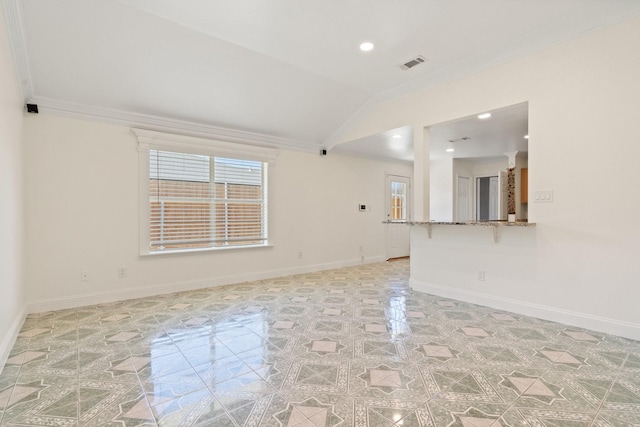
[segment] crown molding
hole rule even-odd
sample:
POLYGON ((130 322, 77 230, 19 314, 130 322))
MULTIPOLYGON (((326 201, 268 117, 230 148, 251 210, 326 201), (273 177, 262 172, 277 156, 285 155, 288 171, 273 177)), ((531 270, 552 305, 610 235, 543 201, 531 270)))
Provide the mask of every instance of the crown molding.
POLYGON ((2 0, 2 6, 4 15, 4 19, 12 55, 14 66, 25 102, 34 96, 30 69, 26 46, 26 37, 24 31, 22 5, 19 0, 2 0))
POLYGON ((220 156, 224 155, 237 157, 242 159, 273 163, 277 156, 277 149, 267 147, 233 143, 190 136, 172 134, 149 130, 132 128, 131 130, 138 137, 139 150, 148 152, 150 148, 166 148, 173 149, 178 148, 185 152, 192 152, 195 154, 202 154, 207 153, 220 156))
POLYGON ((179 133, 191 136, 270 147, 274 147, 307 152, 317 152, 321 146, 315 143, 245 131, 214 126, 205 124, 115 109, 84 105, 45 97, 37 96, 34 91, 28 55, 21 0, 0 0, 2 5, 3 13, 16 74, 22 91, 24 102, 37 104, 41 113, 50 113, 75 118, 97 121, 170 133, 179 133))
POLYGON ((291 150, 309 152, 317 152, 320 148, 319 144, 239 130, 226 128, 152 115, 137 113, 121 110, 86 105, 37 96, 30 99, 30 103, 37 104, 41 113, 48 113, 87 120, 103 122, 153 131, 223 141, 250 144, 270 148, 276 147, 291 150))

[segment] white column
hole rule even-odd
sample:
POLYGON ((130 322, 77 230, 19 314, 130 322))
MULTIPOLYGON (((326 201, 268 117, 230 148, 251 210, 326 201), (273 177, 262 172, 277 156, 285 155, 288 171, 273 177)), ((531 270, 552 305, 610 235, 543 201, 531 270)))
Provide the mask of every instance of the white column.
POLYGON ((430 207, 429 198, 429 177, 430 171, 429 154, 429 129, 419 125, 414 125, 413 139, 414 147, 414 155, 413 214, 412 221, 428 221, 430 217, 429 214, 430 207))
POLYGON ((508 157, 508 169, 514 168, 514 179, 515 177, 514 185, 515 185, 513 197, 514 197, 515 211, 515 218, 519 220, 521 216, 520 195, 519 187, 520 183, 520 172, 517 166, 517 159, 518 151, 516 151, 503 153, 508 157))

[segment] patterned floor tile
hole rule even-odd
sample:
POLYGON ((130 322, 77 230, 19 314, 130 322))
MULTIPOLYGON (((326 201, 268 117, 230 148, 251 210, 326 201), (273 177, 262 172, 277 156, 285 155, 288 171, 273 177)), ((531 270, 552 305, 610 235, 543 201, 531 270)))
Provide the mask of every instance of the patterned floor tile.
POLYGON ((596 417, 594 425, 606 427, 623 427, 640 425, 640 412, 615 411, 609 410, 601 410, 596 417))
POLYGON ((206 388, 206 384, 199 376, 194 369, 190 368, 184 370, 172 373, 164 376, 154 377, 148 379, 142 382, 142 386, 145 392, 148 396, 152 396, 156 398, 174 398, 200 390, 206 388))
POLYGON ((296 392, 285 392, 273 397, 259 425, 267 427, 283 427, 288 426, 295 427, 313 427, 322 426, 326 427, 349 426, 353 425, 353 399, 346 396, 320 393, 316 392, 311 394, 296 392))
POLYGON ((468 401, 463 402, 438 399, 433 399, 424 406, 429 412, 432 422, 431 426, 438 427, 442 426, 451 427, 513 427, 521 425, 529 425, 522 422, 522 418, 519 414, 507 416, 509 407, 507 404, 482 402, 480 401, 468 401))
MULTIPOLYGON (((148 396, 149 404, 151 411, 158 426, 172 426, 185 425, 190 426, 195 425, 197 419, 203 415, 202 413, 207 407, 212 416, 210 419, 212 421, 216 419, 216 415, 225 415, 224 411, 216 410, 215 406, 210 408, 211 403, 216 401, 212 394, 208 389, 204 389, 177 397, 157 396, 148 396)), ((218 423, 223 426, 225 423, 218 423)), ((209 425, 219 425, 214 423, 209 425)))
POLYGON ((215 398, 208 406, 198 405, 200 410, 196 415, 193 425, 200 426, 216 426, 220 425, 241 426, 258 426, 273 396, 272 394, 263 394, 252 396, 247 394, 239 395, 229 392, 220 392, 214 394, 215 398))
POLYGON ((501 385, 515 387, 521 394, 513 406, 517 408, 533 408, 564 412, 573 412, 594 415, 607 397, 609 388, 613 383, 613 379, 605 376, 586 376, 580 373, 557 373, 549 370, 536 378, 531 375, 527 376, 517 371, 509 375, 501 385))
POLYGON ((403 260, 104 304, 28 316, 0 376, 0 425, 169 426, 252 426, 256 427, 379 426, 466 426, 573 426, 616 427, 640 424, 640 342, 412 291, 408 286, 408 260, 403 260))
POLYGON ((435 426, 432 416, 428 408, 421 403, 401 400, 385 399, 359 399, 355 399, 354 410, 354 427, 361 427, 410 426, 420 427, 435 426))
POLYGON ((382 360, 398 362, 404 361, 408 361, 409 355, 403 340, 383 339, 358 338, 354 340, 354 357, 362 359, 382 360))
POLYGON ((155 426, 156 424, 153 414, 145 395, 139 386, 133 386, 123 394, 118 395, 116 399, 110 398, 110 394, 108 390, 92 389, 90 393, 86 393, 86 396, 80 395, 80 402, 81 408, 87 407, 86 411, 81 410, 80 421, 83 426, 106 426, 110 425, 115 426, 155 426))
POLYGON ((191 369, 193 367, 181 352, 171 354, 155 357, 152 353, 144 355, 137 355, 135 360, 137 361, 139 368, 136 370, 141 381, 153 381, 164 376, 191 369), (142 363, 146 358, 150 359, 149 363, 142 363))
POLYGON ((350 394, 361 397, 376 398, 409 400, 419 402, 426 402, 428 395, 418 369, 414 366, 405 364, 383 363, 374 363, 365 364, 352 362, 349 383, 350 394))
POLYGON ((428 395, 432 398, 451 401, 461 401, 495 403, 506 403, 507 401, 502 394, 497 391, 496 382, 494 375, 489 376, 487 373, 479 369, 441 368, 437 369, 419 368, 428 395))
POLYGON ((38 349, 30 350, 26 350, 10 355, 6 362, 6 365, 13 365, 20 366, 28 364, 31 362, 45 360, 50 352, 51 352, 48 347, 38 349))
POLYGON ((602 405, 602 409, 607 410, 617 410, 631 412, 640 412, 640 375, 634 375, 620 374, 613 384, 607 394, 602 405))
POLYGON ((340 351, 344 350, 347 347, 338 341, 336 341, 330 338, 320 338, 311 340, 302 346, 306 347, 308 352, 323 356, 328 355, 333 355, 340 354, 340 351))
POLYGON ((312 360, 300 360, 292 363, 285 380, 281 388, 287 390, 311 392, 332 393, 339 393, 346 394, 348 391, 349 367, 348 363, 334 361, 312 360))
POLYGON ((442 363, 452 360, 458 359, 462 352, 447 344, 430 341, 424 344, 419 344, 412 349, 419 353, 425 358, 431 360, 435 360, 442 363))
POLYGON ((512 415, 516 413, 526 420, 527 425, 538 426, 544 426, 557 427, 565 426, 578 427, 605 426, 608 424, 594 424, 596 416, 594 413, 582 413, 570 411, 561 411, 549 409, 533 409, 513 408, 508 412, 512 415))

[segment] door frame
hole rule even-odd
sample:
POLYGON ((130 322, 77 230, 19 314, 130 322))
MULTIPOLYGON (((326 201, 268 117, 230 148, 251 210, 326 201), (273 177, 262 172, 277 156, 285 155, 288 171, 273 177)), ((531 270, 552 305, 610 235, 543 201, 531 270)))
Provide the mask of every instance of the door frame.
POLYGON ((412 213, 411 209, 412 203, 411 191, 412 179, 410 176, 400 175, 395 173, 385 172, 385 181, 384 196, 385 200, 384 221, 391 221, 391 182, 394 181, 398 182, 402 181, 407 183, 406 204, 406 220, 397 220, 393 221, 393 224, 385 224, 385 254, 388 260, 390 259, 391 251, 390 247, 391 243, 391 235, 393 232, 392 227, 409 227, 406 225, 402 225, 406 222, 411 220, 412 213), (392 178, 399 178, 395 180, 392 178))
POLYGON ((407 181, 406 209, 406 220, 397 220, 392 222, 402 223, 411 220, 411 177, 396 174, 392 173, 386 173, 385 178, 385 191, 384 195, 385 199, 385 221, 391 221, 390 215, 391 213, 391 199, 390 184, 392 180, 389 178, 394 177, 399 178, 407 181))
POLYGON ((477 197, 478 189, 478 179, 481 178, 499 177, 499 174, 484 174, 480 175, 473 175, 473 202, 472 217, 474 221, 478 221, 478 207, 477 203, 478 203, 477 197))

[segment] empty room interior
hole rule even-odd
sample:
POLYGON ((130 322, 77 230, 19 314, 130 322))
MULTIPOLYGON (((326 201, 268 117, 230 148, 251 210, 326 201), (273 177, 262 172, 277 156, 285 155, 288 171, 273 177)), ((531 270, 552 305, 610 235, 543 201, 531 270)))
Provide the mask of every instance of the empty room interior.
POLYGON ((0 0, 0 426, 237 426, 312 427, 581 426, 615 427, 640 425, 640 147, 640 0, 506 0, 340 1, 0 0))

